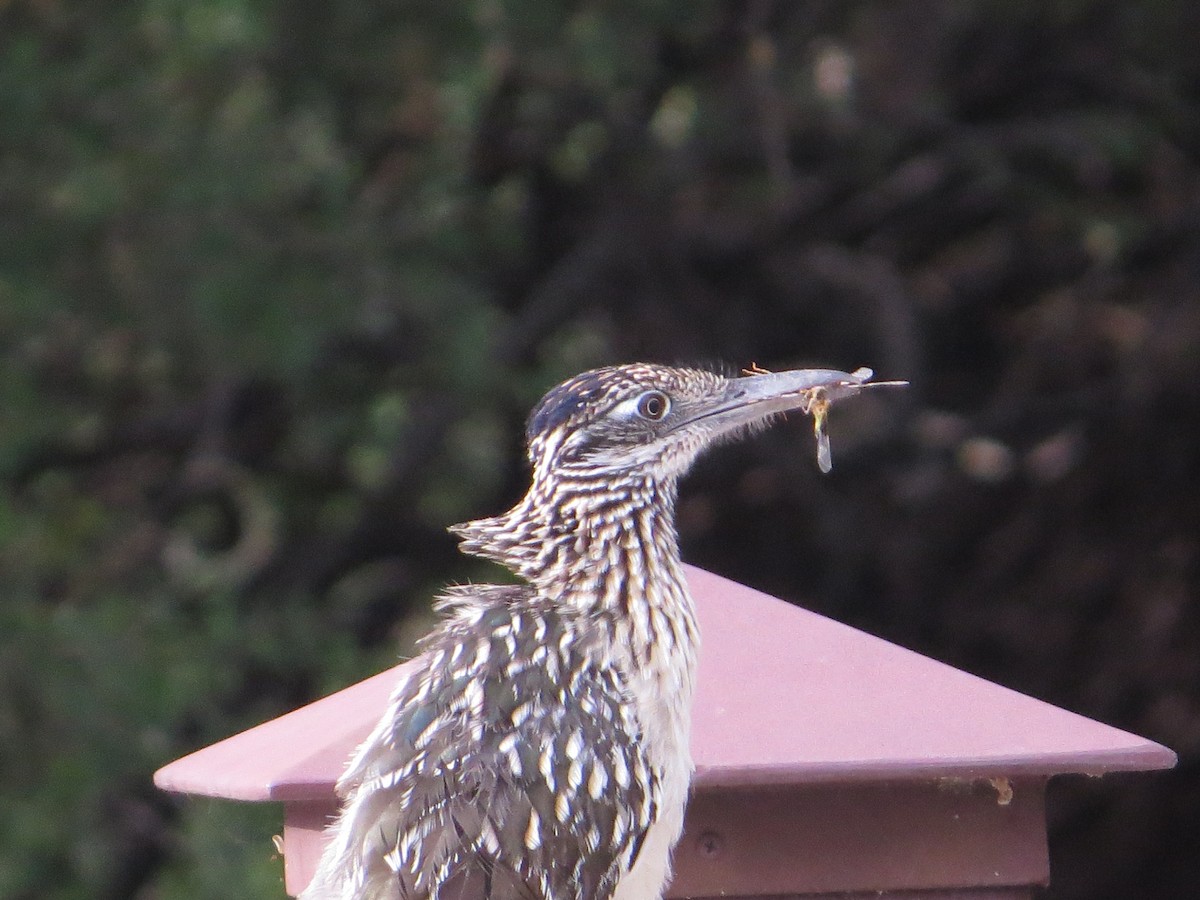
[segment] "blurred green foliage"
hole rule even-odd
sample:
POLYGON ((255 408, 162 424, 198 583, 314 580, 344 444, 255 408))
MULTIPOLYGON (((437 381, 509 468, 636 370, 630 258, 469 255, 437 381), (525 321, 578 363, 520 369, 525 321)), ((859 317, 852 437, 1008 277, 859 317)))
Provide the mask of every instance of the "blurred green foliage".
POLYGON ((1197 506, 1177 489, 1200 473, 1186 423, 1196 424, 1200 197, 1200 18, 1186 1, 688 2, 665 0, 362 2, 0 0, 0 881, 0 897, 76 898, 281 897, 271 841, 278 811, 160 795, 149 782, 158 765, 385 666, 428 625, 428 599, 443 582, 498 575, 456 554, 446 524, 501 509, 522 491, 521 417, 546 387, 585 366, 634 357, 870 365, 917 383, 902 422, 880 408, 841 424, 845 480, 818 484, 791 438, 759 441, 737 465, 702 467, 679 512, 688 555, 963 665, 1167 742, 1185 755, 1177 793, 1160 790, 1135 842, 1121 810, 1079 791, 1059 815, 1061 897, 1120 897, 1153 882, 1164 896, 1194 882, 1196 852, 1175 836, 1200 831, 1184 800, 1199 749, 1195 611, 1197 506))

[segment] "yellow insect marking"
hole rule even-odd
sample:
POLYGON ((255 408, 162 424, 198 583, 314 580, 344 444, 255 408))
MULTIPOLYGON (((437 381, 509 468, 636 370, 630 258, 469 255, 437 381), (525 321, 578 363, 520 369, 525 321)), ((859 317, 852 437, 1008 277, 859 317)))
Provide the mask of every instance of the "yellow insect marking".
POLYGON ((807 411, 812 414, 814 432, 817 442, 817 460, 820 470, 824 473, 831 471, 832 465, 829 437, 825 427, 827 414, 831 404, 826 391, 822 388, 816 388, 811 393, 807 411))
MULTIPOLYGON (((820 470, 824 473, 831 471, 832 464, 829 438, 825 428, 827 414, 832 401, 824 387, 816 387, 805 392, 801 408, 805 413, 813 415, 814 431, 817 442, 817 459, 820 470)), ((742 374, 747 376, 772 374, 771 371, 752 362, 749 367, 742 370, 742 374)), ((870 370, 859 370, 856 375, 865 373, 863 378, 870 377, 870 370)))

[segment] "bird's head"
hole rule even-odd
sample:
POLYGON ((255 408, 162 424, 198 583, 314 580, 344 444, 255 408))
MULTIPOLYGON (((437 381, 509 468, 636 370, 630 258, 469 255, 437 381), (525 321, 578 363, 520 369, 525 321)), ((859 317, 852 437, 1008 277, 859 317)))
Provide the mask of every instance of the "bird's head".
MULTIPOLYGON (((820 467, 828 469, 828 447, 822 428, 827 405, 869 387, 870 369, 849 373, 821 368, 727 377, 710 371, 645 364, 632 364, 590 370, 551 389, 534 410, 527 424, 528 451, 533 468, 533 482, 525 498, 507 513, 452 526, 451 531, 463 538, 462 551, 500 562, 530 581, 555 580, 577 570, 580 554, 592 550, 603 555, 602 524, 640 507, 671 515, 676 482, 707 447, 769 423, 774 417, 794 409, 813 414, 817 424, 820 467)), ((658 539, 670 543, 673 528, 657 532, 658 539)))
POLYGON ((793 410, 822 414, 827 404, 862 390, 872 373, 865 368, 853 373, 824 369, 807 369, 729 377, 705 370, 645 364, 632 364, 595 369, 573 377, 548 392, 529 417, 526 436, 535 478, 568 475, 613 478, 644 478, 661 483, 673 481, 686 472, 699 454, 714 444, 765 425, 780 414, 793 410))

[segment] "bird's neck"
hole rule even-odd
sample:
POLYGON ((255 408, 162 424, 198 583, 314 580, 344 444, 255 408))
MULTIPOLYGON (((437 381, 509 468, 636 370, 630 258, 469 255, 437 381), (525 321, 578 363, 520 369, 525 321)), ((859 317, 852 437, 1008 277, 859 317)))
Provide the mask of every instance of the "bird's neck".
MULTIPOLYGON (((638 701, 648 753, 656 765, 691 773, 688 741, 700 638, 693 602, 683 575, 674 522, 675 484, 568 482, 560 477, 549 483, 535 481, 526 497, 505 515, 470 522, 452 529, 463 538, 463 551, 499 562, 527 581, 544 600, 595 623, 593 634, 607 642, 600 653, 626 675, 629 690, 638 701)), ((687 789, 687 778, 670 788, 681 804, 687 789)))
POLYGON ((674 523, 675 485, 645 479, 634 482, 570 481, 560 477, 545 481, 536 480, 525 498, 506 514, 459 525, 452 529, 463 538, 462 551, 500 563, 531 584, 541 595, 610 623, 615 640, 628 641, 632 652, 646 658, 683 651, 692 656, 697 639, 694 610, 684 579, 674 523))

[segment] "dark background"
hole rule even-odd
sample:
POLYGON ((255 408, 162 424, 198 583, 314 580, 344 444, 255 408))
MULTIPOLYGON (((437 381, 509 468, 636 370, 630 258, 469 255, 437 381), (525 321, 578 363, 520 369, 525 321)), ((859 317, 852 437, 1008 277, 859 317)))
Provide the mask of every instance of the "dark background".
POLYGON ((623 360, 873 366, 882 377, 911 379, 909 391, 850 404, 833 414, 834 474, 819 476, 807 427, 797 421, 705 459, 684 490, 679 521, 687 559, 1035 696, 1167 744, 1181 755, 1175 772, 1059 781, 1051 787, 1053 898, 1193 897, 1200 879, 1200 386, 1200 6, 1188 0, 816 2, 165 0, 120 3, 8 0, 0 5, 0 889, 4 898, 279 898, 278 811, 161 795, 149 781, 160 764, 388 665, 425 628, 437 586, 491 572, 457 553, 446 524, 504 509, 523 492, 522 420, 543 390, 583 367, 623 360))

